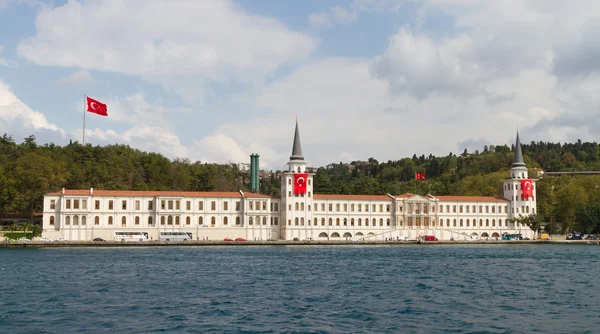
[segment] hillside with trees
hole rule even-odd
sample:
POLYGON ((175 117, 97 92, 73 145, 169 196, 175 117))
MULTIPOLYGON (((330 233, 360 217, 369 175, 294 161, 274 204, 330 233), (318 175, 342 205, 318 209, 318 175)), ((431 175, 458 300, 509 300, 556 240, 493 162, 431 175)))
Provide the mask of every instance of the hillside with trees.
MULTIPOLYGON (((248 174, 240 172, 235 165, 210 164, 182 159, 171 160, 157 153, 143 152, 125 145, 93 146, 73 142, 63 147, 52 144, 38 145, 32 135, 19 144, 7 133, 0 138, 0 212, 40 212, 44 193, 64 188, 75 189, 144 190, 216 191, 249 190, 248 174)), ((315 193, 334 194, 398 194, 415 191, 420 194, 502 196, 502 181, 507 175, 514 156, 512 147, 504 145, 482 147, 482 151, 466 152, 439 157, 420 155, 393 161, 380 162, 373 158, 367 160, 333 164, 317 169, 314 181, 315 193), (415 172, 426 173, 426 181, 414 181, 415 172)), ((565 230, 584 230, 589 233, 600 230, 600 177, 562 177, 541 177, 537 186, 538 214, 534 219, 548 223, 555 233, 561 225, 565 230)), ((522 145, 525 160, 532 178, 538 178, 537 171, 583 171, 600 170, 600 144, 579 142, 572 144, 534 142, 522 145)), ((261 192, 277 196, 280 186, 278 172, 268 173, 261 180, 261 192)))

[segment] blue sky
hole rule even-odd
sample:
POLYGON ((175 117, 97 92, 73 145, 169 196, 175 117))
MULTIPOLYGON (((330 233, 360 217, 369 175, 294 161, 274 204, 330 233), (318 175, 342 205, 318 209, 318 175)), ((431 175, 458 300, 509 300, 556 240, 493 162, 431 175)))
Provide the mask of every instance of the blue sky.
POLYGON ((0 0, 0 133, 9 133, 19 141, 33 133, 40 143, 81 140, 84 93, 108 104, 109 117, 86 114, 86 141, 95 145, 122 143, 175 158, 224 163, 248 161, 250 153, 259 153, 264 168, 282 168, 290 155, 295 117, 299 117, 304 154, 310 164, 317 166, 333 162, 369 159, 394 160, 417 153, 438 155, 480 149, 486 144, 512 143, 515 129, 519 126, 524 141, 552 141, 599 140, 597 114, 600 61, 600 47, 596 47, 600 23, 600 5, 591 0, 568 4, 562 1, 389 0, 229 1, 141 1, 92 0, 88 1, 0 0))

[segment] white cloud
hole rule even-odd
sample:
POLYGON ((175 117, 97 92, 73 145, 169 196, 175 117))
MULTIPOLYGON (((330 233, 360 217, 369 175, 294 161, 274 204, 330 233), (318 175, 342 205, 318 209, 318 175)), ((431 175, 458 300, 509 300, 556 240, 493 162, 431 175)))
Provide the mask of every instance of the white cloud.
POLYGON ((174 2, 136 0, 128 1, 101 0, 86 2, 69 1, 61 7, 42 9, 36 19, 36 35, 20 42, 17 49, 19 54, 37 64, 80 68, 122 73, 139 76, 181 93, 190 101, 201 101, 203 94, 202 88, 208 83, 234 81, 250 83, 260 83, 264 77, 286 63, 293 63, 304 59, 316 48, 316 41, 309 36, 289 29, 276 20, 248 13, 226 0, 205 1, 185 0, 174 2))
POLYGON ((12 91, 9 85, 0 80, 0 133, 7 133, 16 137, 25 137, 31 135, 35 135, 43 140, 49 141, 65 139, 65 131, 54 124, 49 122, 41 112, 34 111, 21 101, 17 97, 12 91))
POLYGON ((84 88, 89 88, 95 85, 96 81, 93 77, 88 70, 76 70, 67 76, 59 78, 57 81, 57 85, 70 85, 79 87, 84 88))
POLYGON ((321 13, 314 13, 310 14, 308 19, 309 23, 312 27, 320 27, 329 26, 331 25, 331 21, 328 14, 323 12, 319 12, 321 13))
MULTIPOLYGON (((8 61, 5 59, 1 57, 0 58, 0 66, 6 66, 8 65, 8 61)), ((4 48, 4 47, 1 43, 0 45, 0 56, 2 55, 4 48)))

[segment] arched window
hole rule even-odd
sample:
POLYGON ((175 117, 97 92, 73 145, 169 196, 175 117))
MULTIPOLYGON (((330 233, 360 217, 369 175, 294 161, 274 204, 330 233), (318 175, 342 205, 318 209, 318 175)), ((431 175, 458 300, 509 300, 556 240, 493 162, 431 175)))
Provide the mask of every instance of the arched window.
POLYGON ((198 219, 198 225, 203 225, 203 218, 201 215, 198 219))
POLYGON ((148 217, 148 224, 149 226, 153 225, 153 218, 152 217, 148 217))
POLYGON ((489 219, 486 219, 486 226, 489 226, 489 219))
POLYGON ((325 226, 325 218, 322 218, 321 221, 321 226, 325 226))
POLYGON ((124 215, 122 218, 122 225, 123 227, 126 226, 126 218, 124 215))
POLYGON ((483 225, 483 221, 481 218, 479 221, 479 226, 482 227, 483 225))
POLYGON ((502 219, 499 219, 498 222, 498 223, 501 228, 502 224, 502 219))
POLYGON ((190 225, 191 223, 191 217, 187 216, 186 219, 186 225, 190 225))
POLYGON ((298 167, 297 170, 298 173, 301 173, 301 167, 298 167))
POLYGON ((383 226, 383 218, 381 218, 380 221, 380 226, 383 226))
POLYGON ((300 208, 303 212, 304 208, 304 203, 300 203, 300 208))
POLYGON ((358 222, 357 220, 358 224, 358 226, 362 226, 362 222, 361 218, 358 218, 358 222))
POLYGON ((457 222, 456 219, 453 219, 453 227, 456 227, 457 226, 457 222))
POLYGON ((278 225, 278 217, 275 217, 275 221, 274 224, 277 225, 278 225))
POLYGON ((78 225, 79 223, 79 218, 76 214, 74 217, 73 215, 73 225, 78 225))
POLYGON ((333 220, 332 218, 329 218, 328 223, 329 226, 332 226, 333 220))
POLYGON ((492 218, 492 226, 496 226, 495 223, 496 223, 494 218, 493 220, 492 218))
POLYGON ((386 223, 387 225, 385 226, 390 226, 390 219, 388 218, 386 223))
POLYGON ((180 224, 180 216, 176 216, 175 219, 175 224, 178 225, 180 224))
MULTIPOLYGON (((369 226, 369 220, 367 217, 365 220, 365 226, 369 226)), ((367 207, 368 209, 368 206, 367 207)))
POLYGON ((298 211, 299 209, 299 204, 297 201, 295 204, 295 210, 298 211))
POLYGON ((459 223, 461 228, 462 226, 463 228, 463 219, 460 219, 459 223))
POLYGON ((343 226, 347 226, 347 218, 344 218, 343 222, 343 226))
POLYGON ((161 225, 165 225, 165 216, 161 216, 161 225))
POLYGON ((468 218, 466 221, 466 226, 469 227, 470 225, 470 221, 468 218))
POLYGON ((304 220, 303 216, 300 220, 300 225, 303 226, 304 226, 304 220))
POLYGON ((450 225, 450 219, 447 219, 446 222, 446 226, 449 227, 450 225))
MULTIPOLYGON (((65 225, 70 225, 71 220, 70 216, 66 216, 65 219, 65 225)), ((112 217, 109 217, 109 222, 110 222, 112 217)))
POLYGON ((440 227, 443 227, 443 219, 440 219, 440 227))
POLYGON ((355 220, 354 222, 354 218, 351 218, 351 226, 354 226, 355 220))
POLYGON ((94 221, 94 225, 99 225, 100 219, 100 217, 99 216, 95 216, 94 221))
POLYGON ((113 225, 113 218, 114 217, 110 216, 108 218, 108 225, 113 225))
POLYGON ((135 218, 135 225, 139 225, 140 223, 140 218, 141 217, 137 216, 135 218))
POLYGON ((55 220, 54 216, 50 216, 49 223, 51 225, 55 225, 55 220))
POLYGON ((216 223, 216 217, 212 216, 211 219, 211 224, 213 227, 216 223))
POLYGON ((249 225, 253 225, 253 217, 249 217, 248 222, 249 225))
POLYGON ((318 220, 319 219, 315 218, 314 219, 313 225, 316 226, 318 225, 318 220))
POLYGON ((87 217, 86 216, 82 216, 82 220, 81 223, 82 225, 86 225, 87 221, 87 217))
POLYGON ((336 218, 336 226, 340 226, 340 219, 338 218, 336 218))
POLYGON ((262 225, 266 226, 267 224, 267 218, 265 217, 263 217, 262 221, 262 225))
POLYGON ((172 216, 168 216, 167 223, 169 225, 173 225, 173 218, 172 216))
POLYGON ((239 216, 237 216, 236 219, 236 225, 240 225, 241 220, 239 216))
POLYGON ((223 225, 228 225, 228 217, 223 217, 223 225))

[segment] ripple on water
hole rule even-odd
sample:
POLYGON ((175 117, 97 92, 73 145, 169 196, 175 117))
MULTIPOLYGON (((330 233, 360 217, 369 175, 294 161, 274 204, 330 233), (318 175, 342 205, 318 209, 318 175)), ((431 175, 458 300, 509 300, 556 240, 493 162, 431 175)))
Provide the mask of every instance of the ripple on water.
POLYGON ((591 291, 600 290, 596 269, 600 264, 597 248, 574 246, 500 246, 470 245, 464 246, 414 247, 312 247, 77 249, 1 249, 0 254, 5 270, 0 272, 0 333, 124 332, 131 333, 165 332, 298 333, 345 333, 349 332, 406 333, 444 332, 449 333, 519 333, 588 332, 600 325, 600 307, 591 291), (35 270, 25 269, 24 263, 35 270))

